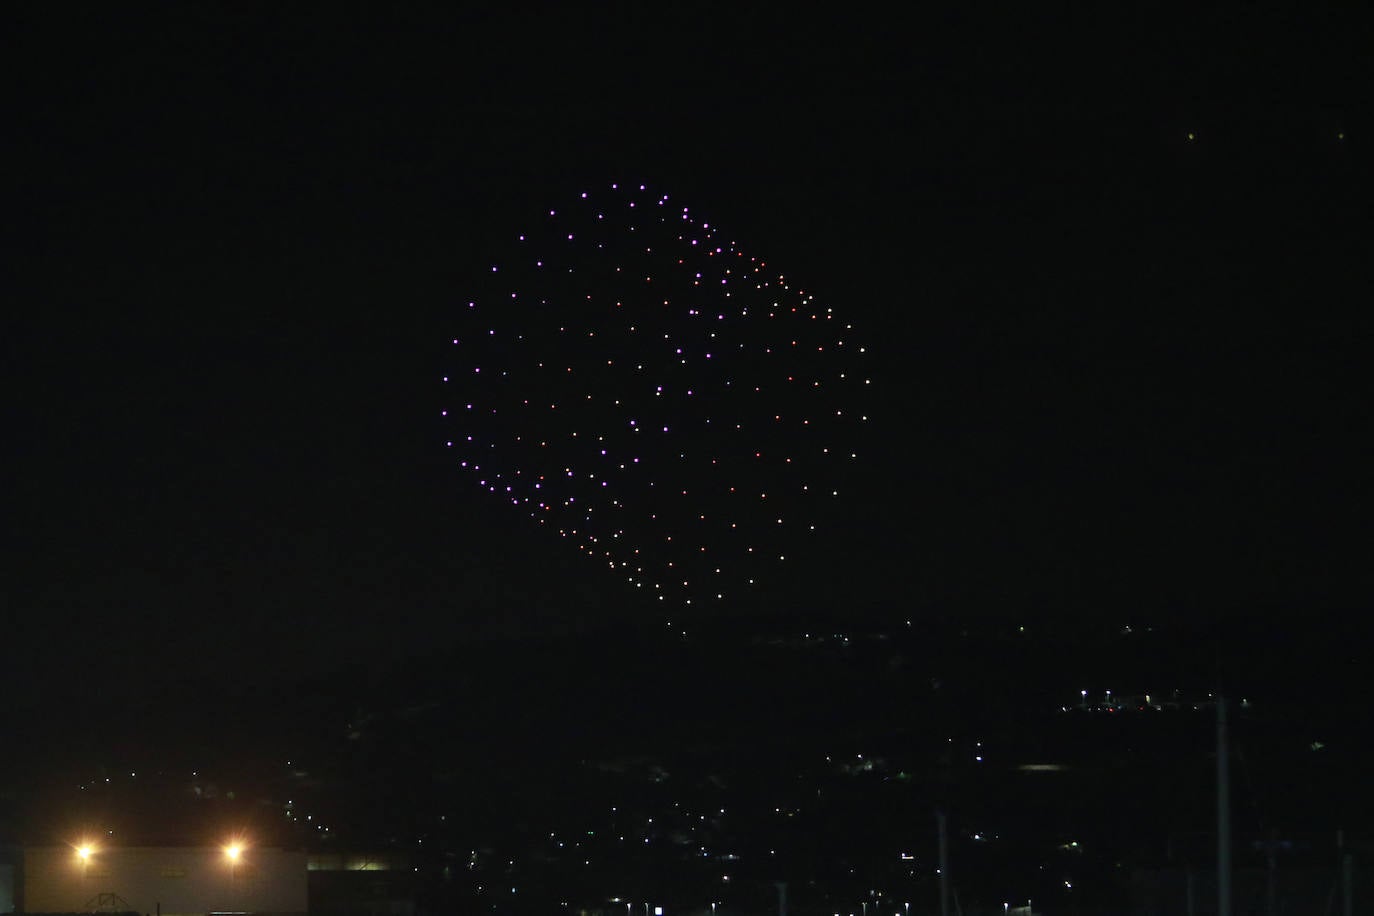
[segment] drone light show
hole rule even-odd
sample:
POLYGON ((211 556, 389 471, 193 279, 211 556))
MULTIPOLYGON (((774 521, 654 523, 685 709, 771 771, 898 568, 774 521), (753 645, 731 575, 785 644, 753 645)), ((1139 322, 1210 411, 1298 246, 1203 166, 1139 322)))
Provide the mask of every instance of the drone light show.
POLYGON ((614 184, 545 209, 514 241, 508 259, 492 265, 461 306, 443 379, 445 443, 455 467, 493 500, 551 530, 626 586, 669 606, 727 602, 766 588, 796 563, 815 564, 845 533, 828 524, 858 464, 866 389, 865 352, 847 321, 798 279, 744 249, 708 219, 645 185, 614 184))

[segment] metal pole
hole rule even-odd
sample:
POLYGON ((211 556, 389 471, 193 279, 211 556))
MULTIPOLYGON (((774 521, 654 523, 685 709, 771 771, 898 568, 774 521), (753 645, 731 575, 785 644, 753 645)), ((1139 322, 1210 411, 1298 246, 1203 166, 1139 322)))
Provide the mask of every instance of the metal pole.
POLYGON ((1231 850, 1229 748, 1225 698, 1218 694, 1216 698, 1217 716, 1216 750, 1217 762, 1217 862, 1218 916, 1232 916, 1231 885, 1231 850))
POLYGON ((1188 866, 1185 871, 1186 916, 1196 916, 1195 906, 1194 881, 1194 873, 1192 867, 1188 866))
POLYGON ((1278 843, 1277 828, 1271 828, 1267 848, 1267 872, 1266 895, 1267 912, 1268 916, 1277 916, 1276 897, 1276 851, 1278 843))
POLYGON ((1342 869, 1343 903, 1343 916, 1353 916, 1353 857, 1352 853, 1346 853, 1343 858, 1342 869))
POLYGON ((943 810, 937 810, 936 814, 938 837, 938 857, 939 879, 940 912, 941 916, 949 916, 949 895, 947 833, 946 826, 946 816, 943 810))

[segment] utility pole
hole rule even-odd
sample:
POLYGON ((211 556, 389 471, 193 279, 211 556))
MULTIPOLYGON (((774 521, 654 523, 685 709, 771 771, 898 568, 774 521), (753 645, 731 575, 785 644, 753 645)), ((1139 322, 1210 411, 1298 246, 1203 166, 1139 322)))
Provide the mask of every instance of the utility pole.
POLYGON ((1268 837, 1266 862, 1267 868, 1266 897, 1266 911, 1269 916, 1277 916, 1276 893, 1276 852, 1278 844, 1278 835, 1277 828, 1271 828, 1268 837))
POLYGON ((1218 916, 1232 916, 1231 885, 1231 838, 1230 805, 1229 742, 1228 736, 1225 698, 1218 693, 1216 701, 1217 815, 1217 866, 1218 916))
POLYGON ((1343 856, 1342 869, 1343 901, 1343 916, 1353 916, 1353 855, 1347 851, 1343 856))
POLYGON ((937 809, 938 855, 940 910, 941 916, 949 916, 949 886, 948 863, 948 848, 946 822, 946 816, 943 809, 937 809))

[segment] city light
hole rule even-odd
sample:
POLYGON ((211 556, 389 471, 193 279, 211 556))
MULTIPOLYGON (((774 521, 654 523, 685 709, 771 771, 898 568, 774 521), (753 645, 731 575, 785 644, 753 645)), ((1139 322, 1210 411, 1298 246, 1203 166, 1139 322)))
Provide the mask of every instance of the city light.
POLYGON ((235 842, 228 845, 224 848, 225 855, 232 861, 238 860, 241 855, 243 850, 241 844, 235 842))
POLYGON ((78 856, 84 862, 88 860, 95 850, 89 845, 84 844, 77 848, 76 852, 78 856))

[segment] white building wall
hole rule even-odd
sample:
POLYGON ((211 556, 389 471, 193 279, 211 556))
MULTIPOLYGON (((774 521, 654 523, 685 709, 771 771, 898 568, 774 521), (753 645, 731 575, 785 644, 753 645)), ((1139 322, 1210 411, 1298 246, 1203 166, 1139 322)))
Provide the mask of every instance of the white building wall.
POLYGON ((69 846, 25 847, 24 854, 23 908, 28 912, 74 912, 91 909, 99 894, 114 894, 123 901, 116 906, 143 913, 161 912, 165 916, 227 912, 302 914, 307 911, 307 854, 270 848, 245 848, 235 862, 218 847, 99 847, 85 861, 69 846))
POLYGON ((14 867, 6 863, 0 863, 0 914, 13 912, 15 908, 14 893, 14 867))

